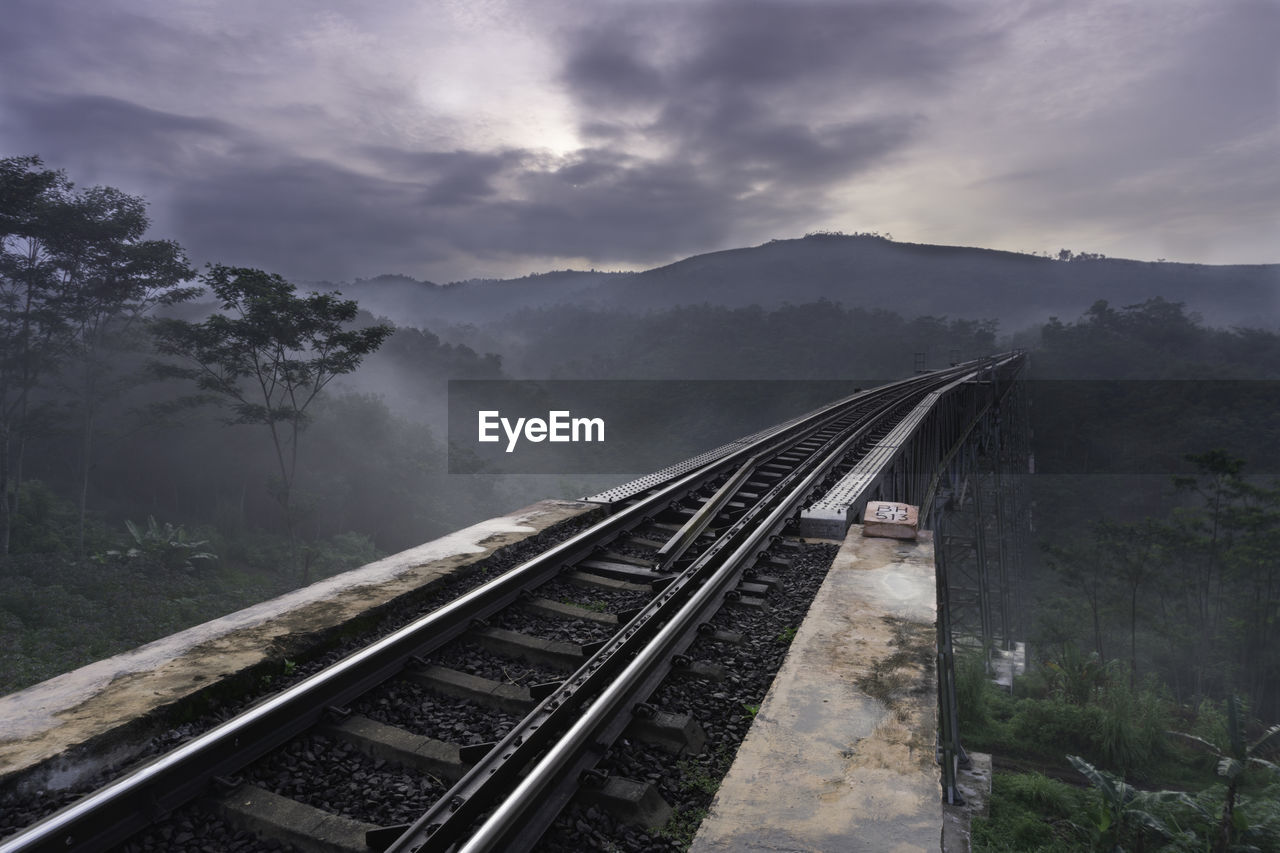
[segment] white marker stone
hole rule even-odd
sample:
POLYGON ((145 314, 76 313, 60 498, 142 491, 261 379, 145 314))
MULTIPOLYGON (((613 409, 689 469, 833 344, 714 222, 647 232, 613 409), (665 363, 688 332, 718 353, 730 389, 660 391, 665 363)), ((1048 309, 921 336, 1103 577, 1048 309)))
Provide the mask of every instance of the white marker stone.
POLYGON ((867 502, 863 523, 863 536, 913 540, 917 538, 918 524, 918 507, 904 503, 876 501, 867 502))

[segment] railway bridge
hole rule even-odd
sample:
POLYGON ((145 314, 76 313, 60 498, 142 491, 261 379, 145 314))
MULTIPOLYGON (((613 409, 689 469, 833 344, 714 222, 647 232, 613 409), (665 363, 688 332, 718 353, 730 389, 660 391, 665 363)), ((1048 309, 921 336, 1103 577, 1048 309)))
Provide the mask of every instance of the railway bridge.
POLYGON ((969 645, 1007 679, 1021 656, 1019 567, 1030 520, 1024 486, 1030 460, 1023 354, 1014 352, 958 364, 863 391, 661 471, 578 501, 546 501, 0 699, 0 853, 42 850, 298 850, 363 851, 626 849, 963 849, 967 770, 955 690, 955 649, 969 645))

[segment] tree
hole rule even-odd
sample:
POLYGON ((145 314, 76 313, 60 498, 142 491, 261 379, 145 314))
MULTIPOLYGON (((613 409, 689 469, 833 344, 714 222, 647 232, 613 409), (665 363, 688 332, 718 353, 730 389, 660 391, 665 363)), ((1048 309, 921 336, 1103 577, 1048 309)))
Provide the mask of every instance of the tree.
POLYGON ((179 247, 171 241, 142 240, 149 223, 144 200, 107 186, 77 190, 63 172, 45 169, 37 156, 0 159, 0 512, 3 516, 0 551, 8 553, 11 524, 21 483, 25 443, 33 415, 34 390, 75 363, 76 377, 65 377, 72 389, 80 425, 79 551, 83 554, 83 537, 96 417, 100 406, 111 393, 107 381, 114 363, 105 356, 136 321, 156 304, 170 304, 193 296, 198 289, 178 286, 193 275, 179 247))
POLYGON ((33 389, 44 375, 56 369, 66 355, 72 335, 68 297, 75 280, 74 202, 73 186, 63 172, 44 169, 38 156, 0 158, 0 554, 8 554, 18 488, 22 480, 21 464, 33 389))
POLYGON ((1165 531, 1161 523, 1148 519, 1141 523, 1126 524, 1104 521, 1095 524, 1094 533, 1097 549, 1114 580, 1121 585, 1128 604, 1130 688, 1136 686, 1138 607, 1142 588, 1161 575, 1165 562, 1162 554, 1165 531))
POLYGON ((139 346, 136 335, 140 322, 154 308, 189 300, 199 293, 201 288, 181 286, 194 276, 181 248, 174 241, 141 239, 149 225, 144 200, 109 187, 95 187, 78 195, 72 202, 74 216, 72 232, 65 238, 70 278, 65 309, 72 333, 67 381, 78 407, 80 477, 77 552, 83 557, 86 512, 98 417, 102 406, 134 381, 119 374, 115 356, 139 346))
MULTIPOLYGON (((222 310, 198 324, 166 317, 153 325, 159 351, 185 360, 187 365, 161 365, 161 373, 194 381, 209 397, 230 405, 235 414, 230 423, 266 425, 279 469, 272 493, 283 512, 294 562, 298 566, 294 497, 297 481, 298 443, 308 420, 307 410, 332 378, 355 370, 364 356, 376 350, 393 331, 390 325, 349 328, 359 309, 355 301, 339 299, 339 294, 296 295, 294 286, 280 276, 255 269, 212 265, 200 279, 220 301, 222 310)), ((302 565, 304 583, 308 570, 302 565)))

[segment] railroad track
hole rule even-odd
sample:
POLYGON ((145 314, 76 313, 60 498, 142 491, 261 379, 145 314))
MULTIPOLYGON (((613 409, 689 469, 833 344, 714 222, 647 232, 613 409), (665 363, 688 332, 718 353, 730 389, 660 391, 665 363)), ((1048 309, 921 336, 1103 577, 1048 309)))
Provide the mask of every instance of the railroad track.
MULTIPOLYGON (((529 850, 584 787, 605 807, 631 808, 636 819, 654 799, 641 782, 605 778, 595 767, 621 735, 666 741, 674 752, 696 752, 700 746, 697 722, 646 703, 670 675, 697 676, 709 667, 685 655, 698 636, 717 638, 712 618, 725 604, 754 608, 780 584, 767 574, 781 535, 805 504, 820 495, 898 423, 924 396, 982 367, 973 362, 867 391, 618 490, 607 518, 410 623, 0 843, 0 852, 110 849, 192 801, 305 849, 412 851, 529 850), (393 791, 369 790, 373 821, 325 815, 352 811, 304 783, 330 757, 375 780, 387 764, 409 769, 393 791), (433 710, 449 709, 447 726, 432 721, 433 710), (459 722, 458 706, 471 716, 459 722)), ((201 850, 196 837, 180 841, 201 850)))

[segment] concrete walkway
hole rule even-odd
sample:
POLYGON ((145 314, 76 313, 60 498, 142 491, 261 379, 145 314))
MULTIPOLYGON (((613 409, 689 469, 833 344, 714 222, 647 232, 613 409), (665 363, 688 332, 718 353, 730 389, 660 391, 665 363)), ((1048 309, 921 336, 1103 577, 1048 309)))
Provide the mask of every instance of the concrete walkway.
POLYGON ((935 634, 936 602, 933 543, 928 531, 915 541, 863 538, 861 525, 852 526, 763 704, 690 849, 691 853, 738 851, 797 851, 902 853, 940 850, 943 820, 939 769, 935 759, 936 717, 935 634))

